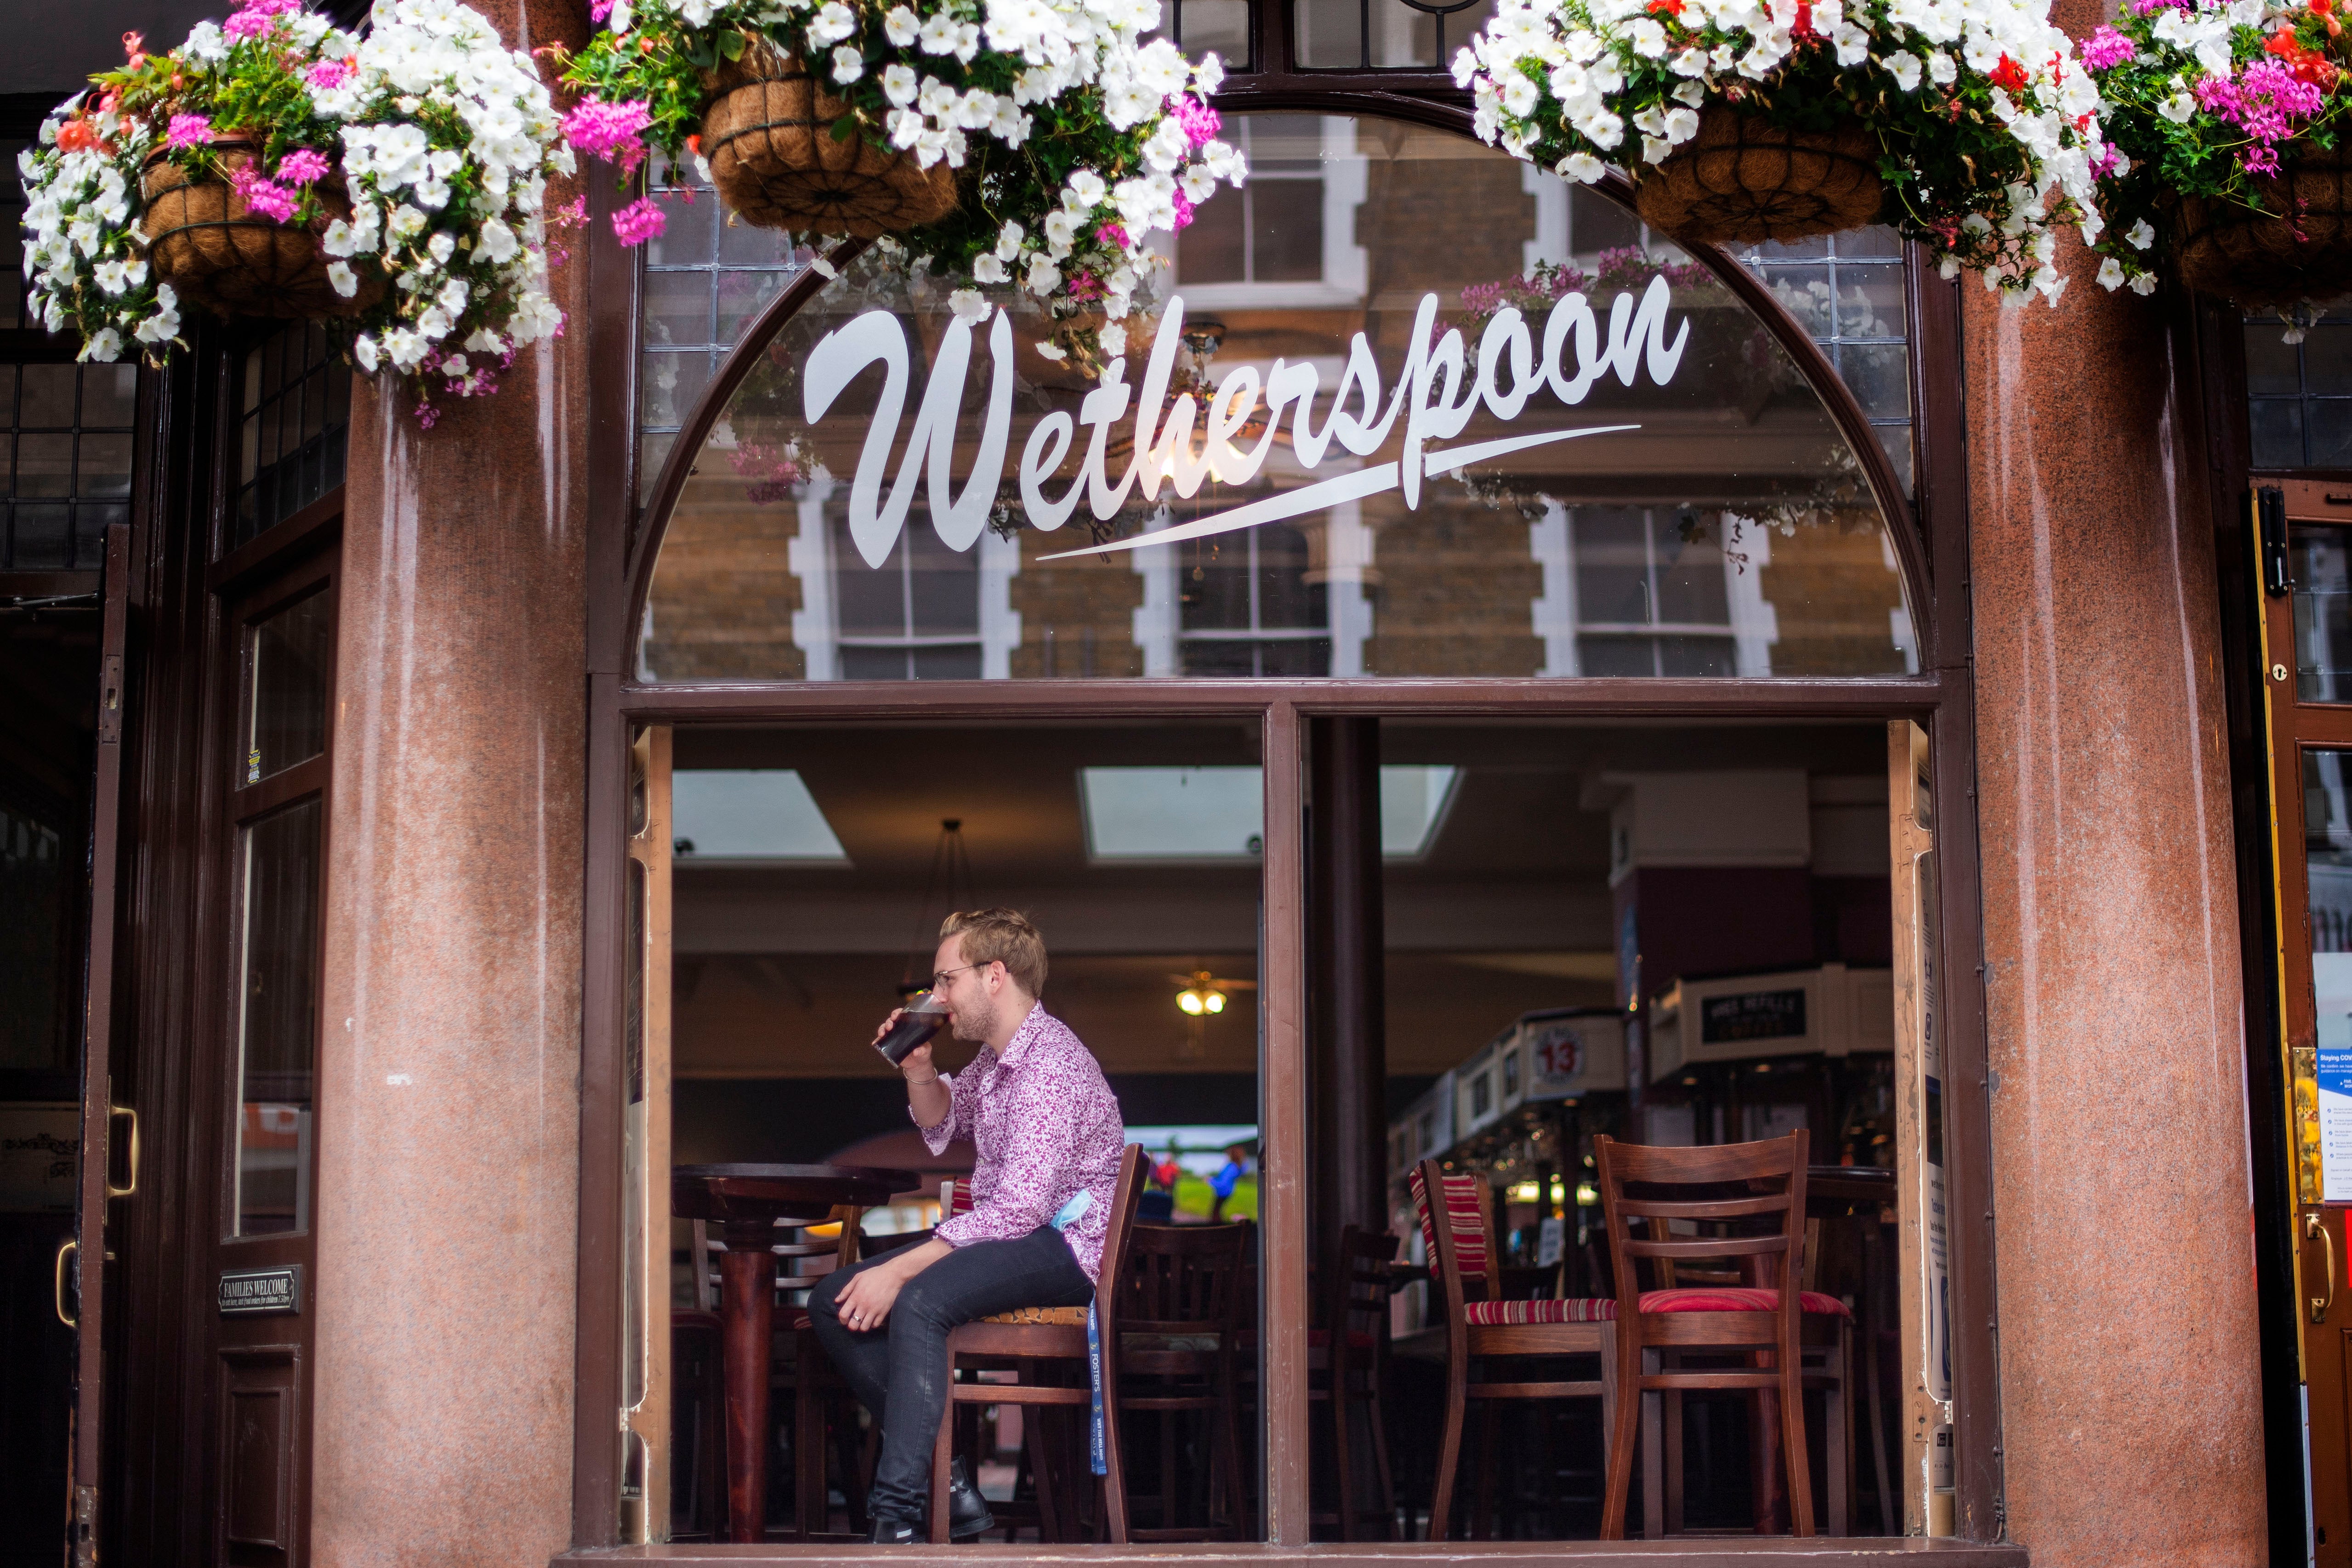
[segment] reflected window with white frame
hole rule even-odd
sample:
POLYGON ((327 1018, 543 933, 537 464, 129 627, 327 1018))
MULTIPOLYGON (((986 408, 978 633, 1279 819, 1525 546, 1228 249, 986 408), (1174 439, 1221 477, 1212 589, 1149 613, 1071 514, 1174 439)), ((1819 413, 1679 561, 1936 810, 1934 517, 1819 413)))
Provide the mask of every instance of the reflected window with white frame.
POLYGON ((1539 559, 1548 542, 1558 554, 1558 574, 1550 583, 1572 594, 1572 611, 1548 631, 1548 664, 1574 662, 1558 673, 1590 676, 1717 677, 1769 674, 1769 648, 1775 638, 1772 610, 1758 590, 1758 573, 1769 557, 1767 529, 1734 521, 1730 538, 1714 516, 1679 507, 1580 506, 1536 524, 1539 559))
POLYGON ((1203 309, 1309 307, 1361 300, 1367 284, 1366 252, 1355 236, 1357 211, 1365 199, 1367 160, 1356 150, 1354 127, 1337 117, 1260 115, 1233 120, 1225 133, 1249 161, 1247 183, 1199 206, 1195 220, 1174 238, 1171 285, 1195 316, 1203 309))

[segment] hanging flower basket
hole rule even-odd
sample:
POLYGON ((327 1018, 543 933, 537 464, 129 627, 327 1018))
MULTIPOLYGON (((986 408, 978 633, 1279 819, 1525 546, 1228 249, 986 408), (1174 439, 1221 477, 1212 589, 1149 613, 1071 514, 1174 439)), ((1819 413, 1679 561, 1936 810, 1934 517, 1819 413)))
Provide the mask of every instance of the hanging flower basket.
MULTIPOLYGON (((1093 371, 1125 350, 1128 317, 1150 308, 1151 275, 1165 260, 1151 233, 1181 229, 1221 183, 1239 185, 1246 171, 1207 101, 1223 77, 1214 55, 1193 64, 1169 40, 1146 37, 1160 25, 1157 0, 1060 5, 975 3, 971 0, 594 0, 591 15, 608 25, 566 63, 564 80, 577 96, 563 130, 573 150, 613 162, 631 191, 652 152, 699 171, 738 216, 813 244, 835 235, 891 240, 890 265, 948 282, 958 315, 975 322, 992 310, 983 290, 1016 284, 1050 326, 1039 351, 1093 371)), ((641 195, 614 215, 623 243, 642 243, 665 228, 661 205, 641 195)))
POLYGON ((546 206, 547 180, 577 170, 532 57, 506 50, 485 18, 451 0, 378 0, 365 37, 344 32, 296 0, 245 0, 225 23, 199 22, 176 49, 151 57, 137 34, 125 36, 126 63, 57 110, 23 158, 28 306, 48 330, 78 329, 86 360, 113 361, 131 350, 158 363, 181 339, 181 306, 192 301, 225 317, 328 321, 362 371, 388 371, 408 384, 420 423, 433 423, 440 399, 489 394, 518 349, 560 331, 562 317, 547 292, 549 230, 577 219, 546 206))
POLYGON ((2107 120, 2121 155, 2101 174, 2098 199, 2106 225, 2099 281, 2149 293, 2168 252, 2187 285, 2252 307, 2284 307, 2352 289, 2352 168, 2342 143, 2352 98, 2343 72, 2352 49, 2328 0, 2252 17, 2228 0, 2137 0, 2083 42, 2080 55, 2113 107, 2107 120))
POLYGON ((2262 190, 2263 212, 2226 200, 2188 196, 2179 201, 2176 216, 2180 277, 2190 287, 2252 308, 2285 306, 2352 292, 2352 163, 2341 148, 2310 152, 2288 165, 2262 190))
POLYGON ((1972 0, 1966 5, 1883 0, 1499 0, 1496 13, 1454 60, 1454 75, 1475 95, 1475 128, 1483 138, 1570 180, 1591 183, 1614 168, 1632 179, 1644 222, 1687 243, 1786 242, 1885 222, 1931 250, 1948 277, 1967 267, 2011 295, 2034 290, 2054 299, 2065 282, 2053 264, 2057 226, 2084 217, 2091 198, 2091 162, 2103 153, 2097 90, 2037 0, 1972 0))
MULTIPOLYGON (((382 277, 369 276, 347 297, 336 288, 321 243, 326 222, 285 225, 249 205, 239 177, 248 181, 258 152, 250 141, 215 145, 224 177, 201 177, 172 162, 163 152, 149 155, 142 167, 141 233, 157 278, 173 287, 181 299, 193 301, 225 318, 299 319, 347 318, 372 308, 386 290, 382 277)), ((349 219, 351 206, 339 191, 322 193, 322 206, 334 217, 349 219)))
POLYGON ((815 231, 866 238, 908 232, 938 222, 956 208, 956 172, 942 161, 925 168, 914 154, 859 134, 850 105, 809 73, 801 57, 785 55, 761 39, 715 72, 714 98, 701 122, 700 146, 720 199, 745 221, 761 228, 815 231))
POLYGON ((1784 130, 1727 106, 1711 104, 1701 112, 1696 134, 1661 161, 1642 170, 1636 183, 1636 205, 1644 223, 1685 243, 1747 245, 1768 241, 1783 243, 1858 228, 1874 222, 1885 202, 1874 139, 1858 124, 1827 133, 1784 130))

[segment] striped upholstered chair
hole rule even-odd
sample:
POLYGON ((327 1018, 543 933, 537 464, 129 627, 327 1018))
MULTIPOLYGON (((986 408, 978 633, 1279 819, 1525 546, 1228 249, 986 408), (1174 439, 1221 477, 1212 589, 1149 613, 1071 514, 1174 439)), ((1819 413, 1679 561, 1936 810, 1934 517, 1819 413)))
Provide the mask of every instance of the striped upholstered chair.
POLYGON ((1485 1182, 1473 1174, 1447 1174, 1436 1160, 1423 1160, 1408 1178, 1433 1274, 1433 1307, 1441 1300, 1448 1342, 1445 1413, 1428 1537, 1451 1536, 1454 1488, 1470 1400, 1483 1404, 1479 1505, 1471 1509, 1473 1536, 1483 1535, 1496 1464, 1495 1425, 1502 1401, 1597 1396, 1602 1403, 1603 1430, 1612 1429, 1616 1400, 1614 1301, 1603 1299, 1504 1300, 1485 1182), (1597 1379, 1573 1381, 1472 1381, 1473 1359, 1486 1362, 1483 1374, 1499 1358, 1592 1356, 1600 1362, 1597 1379))

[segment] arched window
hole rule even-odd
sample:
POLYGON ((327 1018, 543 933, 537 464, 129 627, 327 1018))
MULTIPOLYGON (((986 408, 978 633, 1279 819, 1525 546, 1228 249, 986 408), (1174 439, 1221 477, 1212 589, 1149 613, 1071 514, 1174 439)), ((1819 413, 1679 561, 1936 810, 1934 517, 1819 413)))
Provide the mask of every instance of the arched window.
POLYGON ((1841 255, 1772 251, 1720 271, 1648 235, 1625 208, 1452 132, 1364 117, 1254 113, 1230 121, 1253 162, 1247 189, 1218 197, 1171 247, 1159 337, 1130 344, 1123 413, 1087 423, 1092 381, 1037 351, 1046 326, 1025 298, 1001 288, 980 323, 958 322, 947 293, 866 252, 759 319, 695 409, 664 403, 681 433, 647 435, 646 460, 693 444, 644 485, 656 550, 643 599, 635 674, 664 682, 1140 677, 1900 675, 1919 669, 1905 576, 1908 431, 1899 270, 1860 235, 1841 255), (811 419, 810 357, 824 346, 843 380, 811 419), (932 384, 943 353, 964 363, 961 395, 932 384), (1880 392, 1861 405, 1822 361, 1880 392))

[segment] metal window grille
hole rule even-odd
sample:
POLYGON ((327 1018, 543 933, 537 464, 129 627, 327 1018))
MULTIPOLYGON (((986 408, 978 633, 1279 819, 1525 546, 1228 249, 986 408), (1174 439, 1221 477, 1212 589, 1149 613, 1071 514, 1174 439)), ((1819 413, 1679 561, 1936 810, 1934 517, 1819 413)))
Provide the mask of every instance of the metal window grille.
POLYGON ((1428 71, 1447 68, 1453 57, 1493 15, 1494 0, 1299 0, 1296 15, 1299 65, 1311 69, 1404 69, 1428 71))
POLYGON ((0 365, 0 407, 8 412, 5 566, 12 570, 95 570, 102 566, 104 528, 128 517, 138 367, 132 364, 25 363, 0 365))
POLYGON ((2243 331, 2252 465, 2258 469, 2352 468, 2352 315, 2340 319, 2330 313, 2294 329, 2278 315, 2267 311, 2247 316, 2243 331))
POLYGON ((1901 239, 1892 228, 1877 226, 1791 245, 1764 244, 1735 255, 1801 323, 1856 398, 1896 471, 1906 497, 1915 494, 1907 319, 1901 239))
POLYGON ((750 321, 806 267, 812 253, 791 247, 780 233, 730 221, 711 187, 694 179, 690 168, 657 168, 650 195, 667 217, 665 234, 644 246, 639 412, 638 499, 643 505, 700 392, 750 321))

